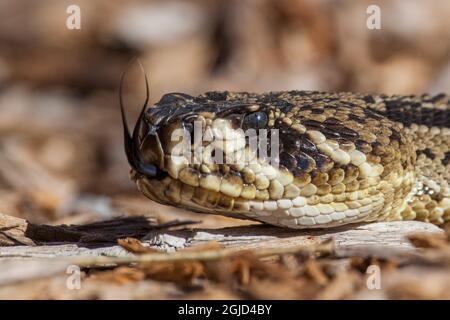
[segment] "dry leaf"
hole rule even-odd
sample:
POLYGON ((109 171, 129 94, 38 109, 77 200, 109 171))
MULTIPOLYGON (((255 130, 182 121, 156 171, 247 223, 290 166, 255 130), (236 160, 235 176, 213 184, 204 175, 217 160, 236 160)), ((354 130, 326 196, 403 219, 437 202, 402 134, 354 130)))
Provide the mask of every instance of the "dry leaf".
POLYGON ((360 274, 353 271, 343 272, 338 273, 336 277, 331 280, 325 287, 316 297, 318 299, 323 299, 327 300, 334 299, 344 299, 351 296, 353 294, 358 290, 359 290, 363 283, 363 278, 360 274))
POLYGON ((139 268, 145 273, 146 278, 162 281, 174 282, 179 283, 184 285, 189 284, 195 279, 202 278, 205 276, 204 267, 202 263, 197 261, 178 261, 174 262, 158 262, 146 263, 140 264, 139 268))
POLYGON ((122 284, 125 284, 140 281, 145 279, 145 274, 143 271, 136 268, 128 267, 119 267, 115 269, 108 271, 97 272, 91 276, 91 278, 101 280, 106 282, 110 281, 122 284))
POLYGON ((446 234, 436 233, 414 233, 409 235, 408 234, 408 238, 411 243, 416 247, 423 248, 431 248, 440 249, 448 247, 449 245, 446 234))
POLYGON ((324 286, 328 284, 329 280, 327 276, 324 272, 321 267, 317 262, 316 260, 311 259, 306 261, 304 266, 305 268, 304 273, 308 276, 314 281, 320 285, 324 286))
POLYGON ((135 238, 128 237, 123 239, 118 239, 118 244, 126 250, 133 253, 138 254, 151 253, 155 253, 159 252, 158 250, 145 246, 144 246, 142 242, 135 238))

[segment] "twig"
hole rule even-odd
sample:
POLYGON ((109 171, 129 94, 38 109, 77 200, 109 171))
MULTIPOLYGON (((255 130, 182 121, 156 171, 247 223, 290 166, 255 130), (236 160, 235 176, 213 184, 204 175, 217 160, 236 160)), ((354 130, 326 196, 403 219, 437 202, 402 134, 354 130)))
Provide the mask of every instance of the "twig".
POLYGON ((286 254, 295 254, 301 252, 307 254, 328 254, 332 252, 334 247, 334 241, 330 239, 313 246, 297 245, 287 247, 273 248, 259 248, 252 250, 244 250, 237 248, 228 248, 216 250, 190 251, 188 250, 178 251, 174 253, 152 253, 121 257, 107 257, 103 256, 95 257, 84 257, 73 260, 74 264, 87 267, 111 265, 120 265, 136 263, 161 262, 192 261, 192 260, 203 261, 208 261, 221 259, 244 252, 251 252, 258 258, 286 254))

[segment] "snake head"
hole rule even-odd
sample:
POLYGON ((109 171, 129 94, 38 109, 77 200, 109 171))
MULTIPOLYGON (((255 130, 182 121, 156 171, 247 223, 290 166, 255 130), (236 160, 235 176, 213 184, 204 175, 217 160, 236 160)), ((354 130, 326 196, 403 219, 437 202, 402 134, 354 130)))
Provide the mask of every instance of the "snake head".
POLYGON ((200 212, 261 221, 271 224, 293 228, 323 228, 373 219, 387 212, 394 201, 395 194, 404 194, 410 191, 414 175, 413 169, 414 153, 410 142, 402 136, 400 126, 366 108, 363 99, 347 101, 348 97, 333 96, 312 92, 275 92, 264 94, 224 92, 210 92, 194 97, 180 93, 165 94, 155 105, 147 107, 147 99, 132 134, 128 133, 123 108, 125 148, 132 170, 132 176, 141 192, 157 202, 200 212))
MULTIPOLYGON (((131 178, 135 180, 140 191, 148 197, 161 203, 182 207, 201 212, 218 213, 235 216, 234 208, 238 208, 234 200, 239 198, 244 188, 251 198, 256 191, 254 186, 244 186, 253 180, 251 172, 245 175, 246 160, 241 156, 253 157, 257 166, 257 158, 248 147, 252 138, 245 135, 245 131, 254 130, 253 138, 258 138, 259 130, 268 129, 268 110, 263 106, 247 101, 227 101, 218 97, 211 97, 212 93, 196 97, 180 93, 170 93, 165 95, 155 104, 149 107, 145 103, 131 136, 128 132, 125 115, 122 110, 126 154, 132 169, 131 178)), ((271 146, 265 141, 264 146, 271 146)), ((240 210, 246 211, 245 206, 240 210)))

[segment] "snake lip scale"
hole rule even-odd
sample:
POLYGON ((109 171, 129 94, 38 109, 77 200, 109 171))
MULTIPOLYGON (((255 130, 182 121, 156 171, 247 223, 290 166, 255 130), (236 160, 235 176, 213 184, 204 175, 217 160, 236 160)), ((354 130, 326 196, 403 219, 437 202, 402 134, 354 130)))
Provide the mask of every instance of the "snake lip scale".
MULTIPOLYGON (((288 91, 261 93, 235 92, 208 92, 196 97, 181 93, 165 94, 158 103, 148 107, 148 84, 147 99, 131 135, 128 128, 122 101, 121 106, 124 129, 125 151, 131 167, 131 177, 145 196, 160 203, 208 214, 216 214, 258 221, 282 227, 299 229, 326 228, 361 222, 403 220, 418 220, 441 224, 450 219, 450 98, 446 94, 413 96, 390 96, 378 94, 334 93, 311 91, 288 91), (249 139, 241 134, 243 129, 253 129, 259 133, 261 129, 278 130, 279 162, 275 165, 262 158, 249 147, 249 139), (200 123, 200 131, 203 137, 200 161, 192 162, 186 152, 180 153, 173 138, 174 132, 191 133, 196 123, 200 123), (237 160, 244 155, 252 155, 254 162, 216 163, 210 160, 218 151, 237 160), (224 132, 231 133, 231 139, 224 132)), ((266 138, 269 150, 273 139, 269 134, 266 138)), ((184 139, 183 143, 193 147, 194 141, 184 139)), ((196 148, 192 147, 187 152, 194 154, 196 148)))

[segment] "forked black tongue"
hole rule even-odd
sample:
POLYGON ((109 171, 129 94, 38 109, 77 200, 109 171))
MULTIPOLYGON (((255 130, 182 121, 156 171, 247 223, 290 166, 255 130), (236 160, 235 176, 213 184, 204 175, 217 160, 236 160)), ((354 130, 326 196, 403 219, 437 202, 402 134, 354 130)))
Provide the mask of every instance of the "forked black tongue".
MULTIPOLYGON (((122 74, 119 89, 119 97, 124 137, 124 147, 128 162, 138 173, 151 177, 156 177, 158 174, 158 168, 152 164, 146 163, 141 157, 138 149, 139 141, 139 132, 142 125, 144 115, 149 99, 149 88, 148 79, 143 67, 139 60, 137 60, 145 78, 146 90, 146 99, 133 131, 133 136, 131 136, 129 129, 124 107, 122 89, 125 76, 128 69, 122 74)), ((129 68, 135 59, 133 59, 130 63, 128 67, 129 68)))

